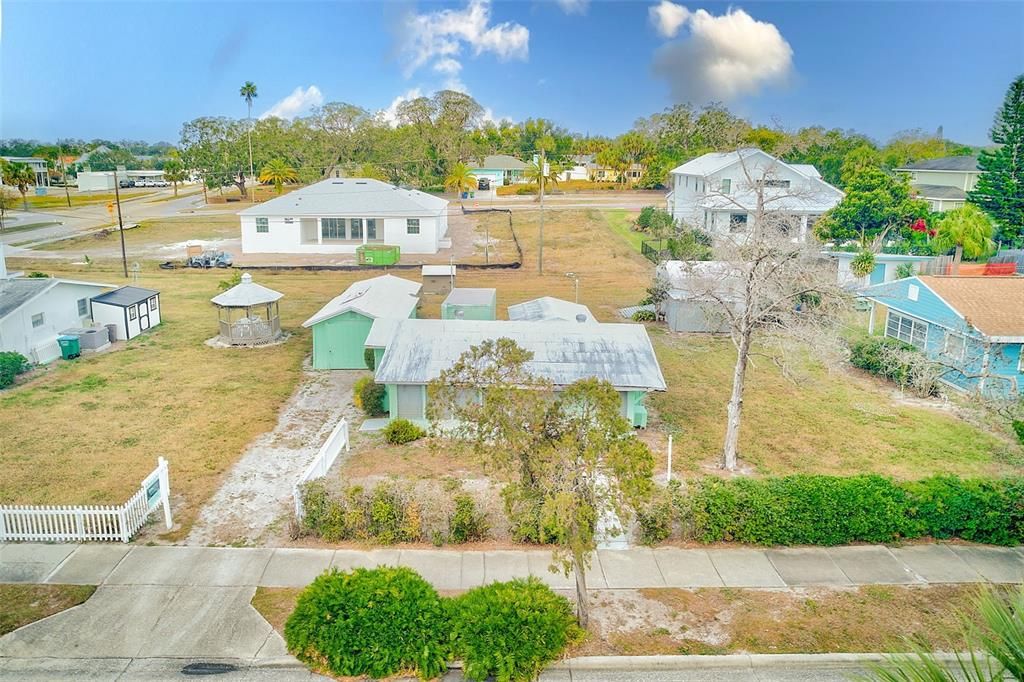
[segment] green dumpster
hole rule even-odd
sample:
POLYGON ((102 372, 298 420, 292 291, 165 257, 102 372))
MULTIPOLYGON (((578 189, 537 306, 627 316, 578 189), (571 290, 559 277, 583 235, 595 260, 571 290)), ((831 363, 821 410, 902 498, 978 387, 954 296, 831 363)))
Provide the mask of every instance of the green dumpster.
POLYGON ((76 358, 80 356, 80 342, 78 336, 68 335, 59 335, 57 340, 61 350, 62 358, 67 360, 76 358))
POLYGON ((398 246, 386 245, 363 245, 357 248, 357 262, 362 265, 393 265, 399 262, 400 256, 400 249, 398 246))

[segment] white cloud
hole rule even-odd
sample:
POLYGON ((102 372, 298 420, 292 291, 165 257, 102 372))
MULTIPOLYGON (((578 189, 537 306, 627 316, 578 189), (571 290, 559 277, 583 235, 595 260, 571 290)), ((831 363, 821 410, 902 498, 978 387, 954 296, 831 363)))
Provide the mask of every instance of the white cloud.
POLYGON ((660 4, 649 7, 649 16, 650 20, 660 35, 667 38, 672 38, 676 36, 679 30, 689 17, 691 13, 687 8, 667 0, 661 0, 660 4))
POLYGON ((682 24, 689 28, 689 35, 661 47, 656 53, 653 65, 653 73, 667 80, 672 98, 678 102, 703 103, 710 100, 730 101, 744 95, 753 94, 768 86, 784 84, 793 73, 793 49, 773 24, 756 20, 743 10, 729 9, 726 14, 715 16, 702 9, 691 13, 682 6, 675 6, 688 12, 682 24))
POLYGON ((291 119, 298 115, 306 112, 313 107, 323 104, 324 98, 318 87, 311 84, 308 88, 296 87, 293 92, 276 103, 259 117, 264 118, 275 117, 285 119, 291 119))
POLYGON ((406 62, 405 71, 407 77, 432 60, 436 60, 435 64, 456 62, 455 57, 461 54, 463 46, 468 46, 476 57, 486 52, 493 54, 500 60, 528 59, 529 29, 513 21, 491 25, 491 0, 469 0, 467 6, 460 10, 447 9, 421 14, 412 13, 406 17, 404 37, 406 62))
POLYGON ((556 0, 556 2, 563 11, 567 14, 585 14, 587 11, 589 6, 590 0, 556 0))
POLYGON ((434 71, 439 73, 451 76, 457 75, 461 71, 462 67, 460 62, 451 58, 443 58, 434 63, 433 68, 434 71))
POLYGON ((380 114, 387 123, 393 126, 397 123, 397 112, 400 105, 404 102, 413 100, 422 96, 422 90, 417 87, 409 90, 393 99, 389 106, 379 112, 380 114))

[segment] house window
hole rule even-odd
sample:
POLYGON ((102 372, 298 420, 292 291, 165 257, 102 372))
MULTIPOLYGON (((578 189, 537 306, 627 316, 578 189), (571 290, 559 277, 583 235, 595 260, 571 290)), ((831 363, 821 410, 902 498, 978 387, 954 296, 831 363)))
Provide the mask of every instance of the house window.
POLYGON ((33 328, 37 328, 43 326, 45 319, 44 313, 40 313, 32 315, 31 322, 33 328))
POLYGON ((285 218, 284 221, 285 224, 292 224, 294 223, 294 219, 289 217, 290 218, 285 218))
POLYGON ((129 320, 133 320, 137 319, 137 313, 138 315, 137 307, 133 305, 128 308, 129 320))
POLYGON ((731 190, 731 179, 721 179, 721 190, 722 194, 730 194, 731 190))
POLYGON ((323 239, 342 240, 346 239, 345 228, 345 219, 341 218, 321 218, 321 231, 323 239))
POLYGON ((357 218, 353 218, 349 220, 350 228, 350 239, 362 239, 363 233, 363 219, 357 218))
POLYGON ((747 228, 748 217, 746 213, 732 213, 729 217, 729 231, 732 233, 744 232, 747 228))
POLYGON ((407 219, 407 234, 412 235, 416 235, 420 234, 420 219, 407 219))
POLYGON ((790 188, 790 180, 774 180, 770 179, 765 181, 764 179, 763 186, 767 188, 790 188))
POLYGON ((927 335, 927 323, 889 310, 885 333, 886 336, 891 337, 912 345, 920 350, 924 351, 927 335))
POLYGON ((943 353, 948 357, 955 360, 961 360, 964 358, 966 342, 966 338, 962 335, 946 332, 943 353))
POLYGON ((366 219, 366 229, 367 239, 371 241, 378 239, 377 228, 377 219, 366 219))
POLYGON ((269 219, 264 217, 265 218, 256 218, 256 233, 269 233, 269 219))
POLYGON ((157 307, 157 299, 158 298, 154 297, 150 299, 149 300, 149 307, 150 311, 156 311, 157 307))
POLYGON ((77 308, 79 317, 83 317, 88 316, 89 311, 88 300, 87 298, 83 298, 77 300, 77 308))

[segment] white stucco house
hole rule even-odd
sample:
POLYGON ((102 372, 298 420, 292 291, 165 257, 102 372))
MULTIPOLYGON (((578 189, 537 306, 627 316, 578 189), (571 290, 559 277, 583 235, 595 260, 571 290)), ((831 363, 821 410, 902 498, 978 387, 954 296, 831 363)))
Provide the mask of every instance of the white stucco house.
POLYGON ((671 171, 671 190, 667 197, 667 209, 675 219, 719 237, 735 236, 744 232, 752 225, 757 201, 756 183, 765 183, 765 198, 770 200, 770 210, 788 212, 800 218, 799 238, 804 239, 818 218, 842 199, 844 193, 822 180, 819 172, 811 165, 786 163, 758 149, 744 149, 725 153, 709 153, 687 162, 671 171))
POLYGON ((413 189, 408 189, 370 178, 330 178, 240 211, 242 253, 321 254, 350 254, 362 245, 386 244, 399 247, 403 254, 433 254, 452 245, 448 236, 448 200, 413 189))
POLYGON ((110 285, 52 278, 0 278, 0 351, 16 351, 34 363, 47 363, 61 356, 57 338, 65 329, 91 326, 90 298, 110 288, 110 285))

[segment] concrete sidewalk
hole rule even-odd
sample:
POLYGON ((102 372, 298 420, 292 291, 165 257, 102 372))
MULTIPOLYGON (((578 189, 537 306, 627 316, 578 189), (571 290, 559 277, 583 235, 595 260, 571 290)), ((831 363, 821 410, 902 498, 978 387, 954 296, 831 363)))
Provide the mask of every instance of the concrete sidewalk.
MULTIPOLYGON (((348 550, 290 548, 264 549, 168 546, 0 544, 0 582, 59 583, 123 586, 139 585, 173 587, 301 587, 331 566, 343 570, 361 566, 399 565, 412 567, 441 590, 468 589, 485 583, 535 575, 555 588, 567 589, 573 586, 571 579, 549 571, 550 551, 463 551, 394 549, 348 550)), ((678 587, 683 588, 718 587, 773 588, 818 586, 909 585, 992 582, 997 583, 1024 583, 1024 548, 931 544, 901 547, 873 546, 772 549, 732 548, 694 549, 664 548, 597 551, 587 577, 590 589, 678 587)))

